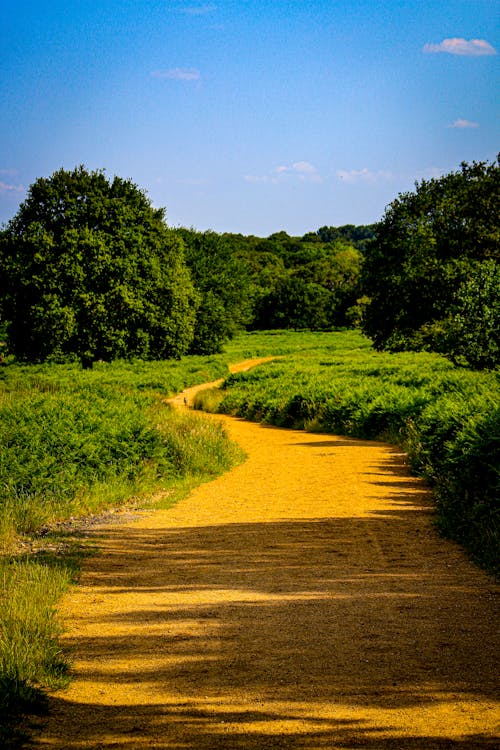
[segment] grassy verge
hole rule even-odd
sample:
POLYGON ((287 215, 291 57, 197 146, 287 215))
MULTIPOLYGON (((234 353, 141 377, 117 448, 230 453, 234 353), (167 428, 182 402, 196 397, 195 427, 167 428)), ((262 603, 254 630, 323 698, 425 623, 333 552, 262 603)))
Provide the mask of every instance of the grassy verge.
POLYGON ((49 687, 60 687, 66 682, 67 665, 61 653, 57 639, 60 629, 55 612, 55 604, 68 583, 68 575, 64 567, 52 568, 29 559, 16 561, 0 561, 0 621, 2 626, 0 640, 0 709, 3 720, 0 724, 0 738, 3 747, 13 745, 15 740, 19 741, 22 736, 15 728, 23 712, 31 712, 43 706, 43 695, 38 688, 42 685, 49 687))
POLYGON ((383 439, 399 444, 407 451, 413 469, 432 485, 436 502, 438 526, 443 533, 464 545, 481 565, 498 575, 500 571, 500 374, 496 372, 475 372, 456 367, 438 355, 419 353, 386 354, 374 352, 366 338, 356 332, 311 334, 281 331, 268 334, 256 333, 237 339, 231 357, 285 354, 285 358, 247 372, 229 376, 219 394, 212 392, 199 395, 195 406, 280 426, 336 433, 364 438, 383 439))
POLYGON ((44 690, 65 685, 68 668, 57 644, 60 630, 55 604, 74 576, 79 555, 83 552, 76 537, 58 531, 58 523, 96 513, 133 499, 134 504, 169 503, 191 487, 218 474, 241 460, 240 450, 229 442, 220 425, 195 414, 174 412, 164 398, 185 387, 228 374, 223 358, 188 357, 181 362, 100 365, 90 373, 71 366, 19 367, 11 365, 1 370, 0 395, 0 747, 18 747, 23 736, 16 726, 23 714, 43 706, 44 690))

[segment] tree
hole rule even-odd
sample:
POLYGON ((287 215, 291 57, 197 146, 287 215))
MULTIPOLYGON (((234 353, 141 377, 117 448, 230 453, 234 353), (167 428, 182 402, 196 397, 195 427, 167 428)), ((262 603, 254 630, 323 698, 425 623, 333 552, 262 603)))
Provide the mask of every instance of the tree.
POLYGON ((225 341, 233 337, 235 333, 243 328, 250 319, 250 301, 251 291, 249 275, 245 265, 233 250, 231 243, 228 238, 211 231, 199 232, 183 228, 176 231, 185 244, 185 257, 200 301, 197 309, 193 341, 189 351, 194 354, 210 354, 220 352, 225 341))
MULTIPOLYGON (((349 224, 338 227, 321 227, 315 234, 318 239, 325 243, 331 243, 338 240, 342 240, 351 244, 358 249, 364 252, 369 244, 373 239, 375 234, 374 225, 363 225, 357 226, 349 224)), ((303 239, 309 238, 309 235, 305 235, 303 239)))
POLYGON ((59 170, 50 177, 37 179, 29 189, 26 199, 0 238, 0 297, 3 314, 8 321, 9 346, 19 358, 29 361, 41 361, 55 357, 75 355, 88 367, 95 360, 134 356, 153 359, 178 357, 187 351, 193 337, 196 297, 184 259, 182 241, 164 225, 164 209, 154 209, 145 195, 133 182, 116 177, 109 181, 103 171, 89 172, 82 165, 72 171, 59 170))
MULTIPOLYGON (((450 321, 464 305, 464 299, 475 293, 467 286, 481 263, 491 259, 493 264, 498 264, 500 241, 500 156, 497 163, 462 163, 460 171, 417 184, 415 192, 402 194, 388 207, 382 220, 376 227, 376 239, 367 247, 363 271, 363 289, 372 300, 365 313, 363 326, 366 333, 373 338, 376 348, 395 351, 406 349, 430 349, 453 355, 450 348, 452 340, 450 321)), ((481 305, 469 306, 467 316, 475 315, 479 326, 481 305)), ((481 360, 474 357, 477 367, 481 360)))
POLYGON ((349 312, 361 295, 360 276, 363 255, 355 247, 341 240, 324 244, 319 238, 309 241, 289 237, 283 232, 269 238, 253 252, 251 266, 255 283, 259 290, 255 297, 255 313, 253 328, 310 328, 314 330, 324 330, 352 324, 357 318, 349 312), (254 272, 259 266, 254 259, 265 259, 267 263, 266 274, 254 272), (269 252, 273 246, 275 252, 269 252))
POLYGON ((441 339, 441 347, 436 347, 458 364, 465 364, 476 369, 492 368, 500 363, 500 264, 491 259, 475 264, 470 268, 468 278, 457 290, 455 303, 449 318, 437 324, 434 338, 438 343, 441 339))
POLYGON ((332 296, 328 290, 318 284, 306 282, 300 277, 290 275, 279 281, 271 292, 260 300, 256 313, 255 327, 262 329, 300 329, 323 330, 330 328, 330 320, 332 296))
POLYGON ((350 325, 347 312, 356 302, 361 293, 360 279, 363 256, 356 248, 342 241, 319 246, 314 253, 314 246, 306 245, 309 251, 313 250, 312 256, 308 259, 304 256, 304 252, 297 255, 298 264, 294 266, 292 274, 308 282, 322 287, 329 292, 329 327, 350 325))

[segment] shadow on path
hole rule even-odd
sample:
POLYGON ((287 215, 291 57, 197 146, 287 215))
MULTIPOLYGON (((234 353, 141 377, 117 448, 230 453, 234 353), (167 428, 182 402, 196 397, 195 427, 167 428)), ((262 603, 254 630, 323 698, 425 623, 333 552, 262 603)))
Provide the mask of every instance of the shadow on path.
MULTIPOLYGON (((72 750, 87 748, 166 748, 208 750, 287 748, 298 750, 331 750, 335 748, 444 749, 471 750, 498 746, 493 731, 498 695, 498 599, 494 585, 470 564, 458 547, 438 538, 429 521, 428 494, 418 481, 403 474, 403 457, 394 449, 376 465, 370 464, 374 497, 378 486, 391 499, 391 507, 373 509, 362 517, 317 517, 223 522, 210 522, 159 527, 154 524, 108 529, 100 557, 92 559, 85 577, 81 614, 73 617, 66 645, 76 658, 77 681, 88 688, 86 700, 60 694, 53 698, 49 730, 35 746, 72 750), (445 722, 462 721, 459 737, 444 731, 445 722), (71 721, 74 729, 70 739, 57 733, 71 721)), ((317 440, 310 448, 340 452, 360 442, 317 440)))

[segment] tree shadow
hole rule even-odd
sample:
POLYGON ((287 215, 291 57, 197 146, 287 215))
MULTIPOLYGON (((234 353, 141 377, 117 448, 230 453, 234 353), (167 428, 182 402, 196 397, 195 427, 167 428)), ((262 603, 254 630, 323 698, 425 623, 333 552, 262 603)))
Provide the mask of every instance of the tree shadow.
POLYGON ((441 736, 439 710, 459 713, 498 699, 498 591, 485 575, 471 565, 458 547, 439 538, 428 521, 432 507, 426 487, 410 476, 401 453, 396 448, 372 481, 385 487, 393 507, 369 512, 363 517, 329 517, 164 528, 115 526, 100 540, 101 554, 87 564, 83 582, 92 592, 64 645, 75 657, 78 680, 88 688, 86 702, 76 702, 62 693, 51 698, 51 715, 35 746, 61 750, 113 747, 216 750, 286 748, 293 750, 331 750, 338 748, 431 750, 493 748, 499 744, 489 730, 453 739, 441 736), (408 730, 408 716, 431 717, 429 729, 408 730), (110 603, 104 614, 97 604, 104 597, 110 603), (70 736, 62 729, 73 726, 70 736))
POLYGON ((60 696, 52 701, 54 717, 69 714, 78 727, 70 744, 54 745, 70 749, 83 747, 269 748, 474 748, 493 746, 488 736, 457 741, 437 737, 403 736, 380 743, 381 727, 352 718, 352 707, 393 711, 436 706, 450 701, 493 699, 498 697, 497 659, 498 655, 497 609, 493 589, 477 588, 478 574, 459 552, 443 556, 442 542, 427 528, 420 509, 409 509, 406 496, 405 507, 381 518, 307 520, 163 529, 111 529, 97 568, 89 572, 96 598, 109 594, 130 603, 125 611, 81 614, 92 634, 67 639, 67 646, 91 671, 81 670, 78 678, 91 681, 113 700, 113 689, 121 684, 133 692, 129 705, 74 704, 60 696), (235 695, 244 707, 239 712, 230 707, 228 695, 235 695), (141 606, 141 596, 153 594, 154 606, 141 606), (144 693, 137 706, 133 697, 134 684, 144 693), (423 551, 419 527, 428 537, 423 551), (121 738, 123 744, 109 744, 112 736, 121 738), (317 705, 330 706, 327 717, 317 705), (171 695, 171 705, 157 695, 171 695), (132 551, 124 559, 124 544, 132 551))
MULTIPOLYGON (((425 750, 486 750, 498 747, 498 739, 479 734, 469 734, 459 739, 447 739, 431 733, 415 736, 392 736, 383 734, 392 728, 385 726, 372 727, 364 720, 338 719, 318 719, 301 712, 283 709, 274 711, 257 708, 253 710, 231 711, 208 706, 204 709, 189 705, 180 706, 175 704, 149 705, 139 707, 126 705, 98 706, 77 703, 70 706, 74 722, 74 732, 64 746, 65 750, 79 750, 83 748, 126 748, 130 750, 142 750, 153 747, 157 750, 267 750, 273 748, 289 750, 425 750), (94 728, 90 737, 86 729, 89 712, 94 716, 94 728), (281 729, 277 734, 276 723, 281 729)), ((68 709, 55 702, 55 711, 68 709)))

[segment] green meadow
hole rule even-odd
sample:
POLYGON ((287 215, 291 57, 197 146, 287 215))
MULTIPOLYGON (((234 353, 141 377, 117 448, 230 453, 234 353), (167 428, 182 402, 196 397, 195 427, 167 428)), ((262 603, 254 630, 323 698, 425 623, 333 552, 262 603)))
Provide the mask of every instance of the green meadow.
POLYGON ((241 451, 228 441, 221 427, 197 413, 175 412, 166 402, 166 398, 188 386, 225 378, 222 389, 203 391, 195 406, 283 427, 386 440, 404 447, 413 471, 426 479, 435 494, 436 524, 442 533, 460 542, 480 565, 498 573, 500 393, 498 372, 475 372, 455 366, 439 355, 423 353, 376 353, 367 338, 355 331, 316 333, 273 331, 242 334, 226 345, 224 354, 207 357, 189 355, 178 361, 96 363, 92 370, 83 370, 76 364, 10 365, 0 368, 0 715, 0 743, 7 747, 19 739, 13 727, 23 706, 34 707, 46 690, 66 684, 68 666, 57 642, 60 629, 55 606, 62 592, 77 578, 81 555, 92 553, 64 522, 119 507, 143 508, 170 504, 197 483, 208 480, 242 460, 241 451), (271 355, 276 359, 244 373, 229 375, 228 363, 271 355))

